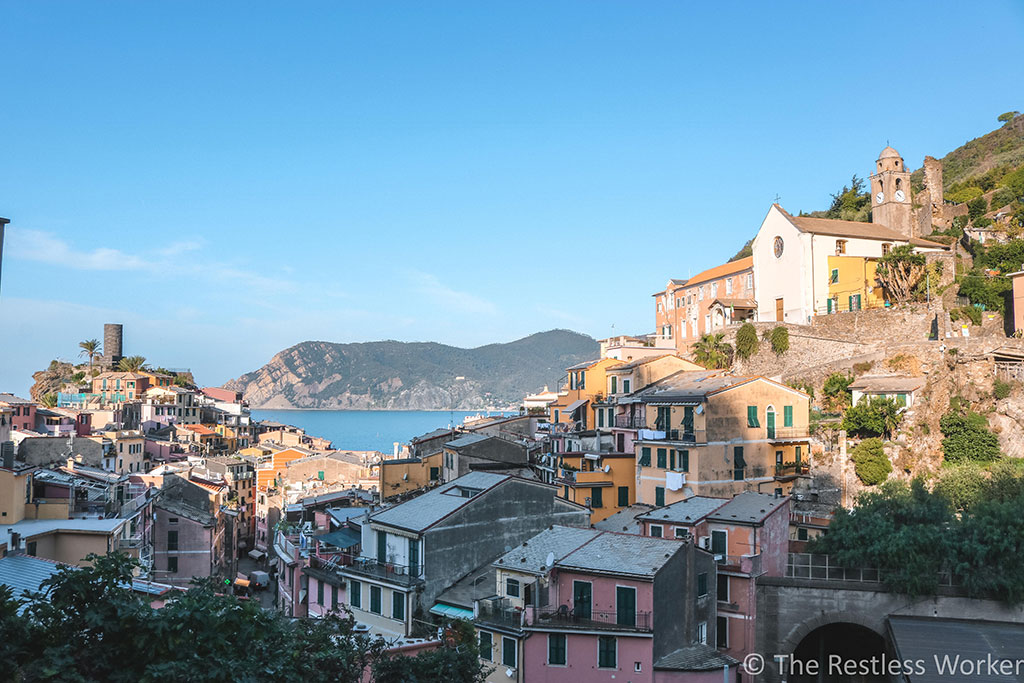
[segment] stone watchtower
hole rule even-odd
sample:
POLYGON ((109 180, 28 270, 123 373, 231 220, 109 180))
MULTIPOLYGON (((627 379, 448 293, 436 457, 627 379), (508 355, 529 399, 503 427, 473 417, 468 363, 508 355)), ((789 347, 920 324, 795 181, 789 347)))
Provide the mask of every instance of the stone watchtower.
POLYGON ((881 152, 876 164, 876 173, 870 176, 872 209, 872 222, 888 227, 910 238, 916 236, 912 214, 911 189, 910 184, 911 174, 905 167, 902 158, 896 150, 888 146, 881 152))
POLYGON ((104 363, 112 367, 116 365, 122 359, 123 326, 120 324, 111 324, 109 323, 104 325, 104 338, 103 343, 104 363))

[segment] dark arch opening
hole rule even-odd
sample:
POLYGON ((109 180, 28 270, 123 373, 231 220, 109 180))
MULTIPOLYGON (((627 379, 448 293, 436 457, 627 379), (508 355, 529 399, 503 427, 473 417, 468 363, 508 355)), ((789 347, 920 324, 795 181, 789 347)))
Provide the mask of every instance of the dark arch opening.
MULTIPOLYGON (((866 674, 852 669, 851 676, 835 665, 837 661, 846 667, 849 662, 865 662, 874 657, 880 662, 886 653, 884 638, 867 627, 850 623, 833 623, 819 627, 803 638, 793 653, 793 660, 803 665, 799 672, 796 663, 787 679, 791 683, 882 683, 889 680, 887 676, 866 674), (818 669, 813 671, 808 666, 808 662, 818 662, 818 669)), ((885 673, 879 669, 878 674, 885 673)))

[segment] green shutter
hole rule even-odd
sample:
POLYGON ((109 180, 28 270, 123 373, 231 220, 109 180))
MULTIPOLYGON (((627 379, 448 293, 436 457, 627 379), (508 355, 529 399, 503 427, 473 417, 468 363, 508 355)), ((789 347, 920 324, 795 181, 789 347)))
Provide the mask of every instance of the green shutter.
POLYGON ((676 453, 675 449, 670 449, 669 454, 669 469, 674 470, 676 469, 676 453))
POLYGON ((661 469, 666 469, 666 448, 657 448, 657 467, 661 469))
POLYGON ((788 405, 784 407, 784 427, 793 427, 793 406, 788 405))
POLYGON ((651 451, 650 447, 642 447, 641 452, 640 465, 643 466, 649 467, 651 463, 651 451))
POLYGON ((758 416, 758 406, 752 405, 747 407, 747 413, 748 427, 760 427, 758 416))
POLYGON ((663 507, 665 504, 665 491, 664 487, 655 487, 655 507, 663 507))
POLYGON ((611 376, 611 393, 613 394, 617 394, 617 377, 613 376, 612 378, 611 376))
POLYGON ((688 450, 681 450, 680 453, 680 469, 684 472, 689 472, 689 454, 688 450))
POLYGON ((605 420, 604 419, 605 415, 603 410, 600 409, 596 410, 597 418, 597 428, 603 428, 605 420))
POLYGON ((591 492, 591 508, 598 508, 603 507, 603 498, 602 489, 599 487, 592 487, 591 492))
POLYGON ((629 492, 628 487, 624 486, 620 486, 617 491, 618 495, 617 504, 620 507, 627 507, 629 504, 629 492))

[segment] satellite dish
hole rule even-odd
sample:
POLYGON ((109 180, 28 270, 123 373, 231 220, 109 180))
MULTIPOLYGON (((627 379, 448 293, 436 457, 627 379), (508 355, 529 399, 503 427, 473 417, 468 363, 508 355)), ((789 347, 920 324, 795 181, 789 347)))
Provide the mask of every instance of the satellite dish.
POLYGON ((603 472, 608 473, 610 470, 610 466, 608 465, 604 465, 603 470, 603 472))
POLYGON ((702 414, 704 410, 704 408, 702 404, 698 404, 695 409, 695 413, 698 414, 702 414))
POLYGON ((550 551, 547 555, 545 562, 545 567, 550 569, 553 565, 554 561, 554 553, 550 551))

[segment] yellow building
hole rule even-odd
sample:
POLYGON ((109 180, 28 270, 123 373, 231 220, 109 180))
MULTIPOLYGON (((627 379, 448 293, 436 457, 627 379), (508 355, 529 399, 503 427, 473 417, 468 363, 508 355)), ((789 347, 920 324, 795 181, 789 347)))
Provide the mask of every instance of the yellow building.
POLYGON ((636 467, 634 453, 562 453, 559 460, 559 475, 553 482, 562 488, 561 497, 592 509, 591 522, 598 522, 629 506, 635 499, 636 467))
POLYGON ((408 492, 441 483, 442 471, 442 450, 430 455, 419 457, 382 460, 380 464, 380 494, 382 500, 408 492))
POLYGON ((760 376, 739 377, 709 372, 682 372, 664 379, 633 396, 646 427, 638 430, 635 446, 638 466, 637 502, 663 506, 696 495, 727 498, 746 490, 787 495, 795 479, 809 473, 809 395, 760 376))
POLYGON ((883 290, 877 284, 875 277, 877 259, 864 257, 829 255, 828 259, 829 277, 829 297, 827 301, 827 313, 831 313, 882 307, 885 301, 883 290))
POLYGON ((568 381, 565 394, 548 407, 550 423, 566 425, 566 429, 575 430, 583 430, 594 427, 597 423, 595 404, 602 404, 608 390, 607 369, 622 364, 622 361, 612 358, 603 358, 574 365, 567 369, 568 381))

